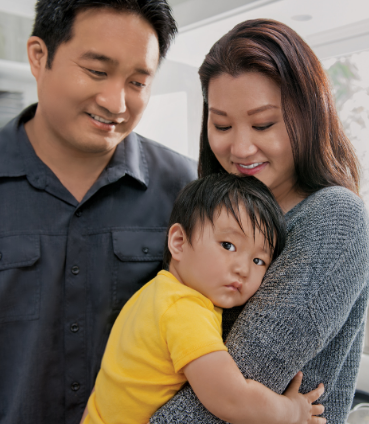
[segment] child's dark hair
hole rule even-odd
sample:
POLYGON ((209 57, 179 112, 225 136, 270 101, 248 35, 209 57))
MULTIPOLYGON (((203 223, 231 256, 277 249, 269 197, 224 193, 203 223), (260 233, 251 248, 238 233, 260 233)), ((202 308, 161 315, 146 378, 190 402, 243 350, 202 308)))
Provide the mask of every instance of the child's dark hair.
POLYGON ((224 207, 235 219, 243 231, 239 213, 240 206, 244 206, 251 222, 254 232, 256 227, 261 231, 272 254, 272 260, 276 259, 284 248, 286 236, 285 222, 282 211, 269 189, 260 181, 254 177, 242 177, 229 173, 225 174, 212 174, 206 177, 194 181, 187 185, 179 194, 174 204, 168 227, 167 238, 163 259, 164 267, 168 269, 171 259, 171 254, 168 248, 168 234, 170 227, 177 222, 182 226, 190 244, 194 229, 197 224, 203 225, 207 218, 213 225, 215 212, 219 213, 224 207))
POLYGON ((77 11, 93 8, 111 8, 120 11, 125 11, 136 14, 146 20, 153 28, 157 34, 159 43, 160 59, 164 58, 171 42, 177 31, 176 23, 172 15, 170 7, 166 0, 38 0, 35 7, 36 11, 36 15, 32 35, 40 37, 45 42, 48 52, 47 67, 51 68, 54 56, 57 49, 61 44, 70 40, 73 35, 72 30, 77 11))

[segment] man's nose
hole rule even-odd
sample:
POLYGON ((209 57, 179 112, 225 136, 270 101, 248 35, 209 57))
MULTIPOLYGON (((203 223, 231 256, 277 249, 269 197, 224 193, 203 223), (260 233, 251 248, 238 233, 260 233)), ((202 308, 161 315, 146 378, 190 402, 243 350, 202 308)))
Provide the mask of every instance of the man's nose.
POLYGON ((121 114, 125 112, 127 108, 126 103, 126 93, 123 84, 110 82, 105 84, 103 88, 96 97, 96 101, 98 105, 109 111, 113 115, 117 115, 121 114))

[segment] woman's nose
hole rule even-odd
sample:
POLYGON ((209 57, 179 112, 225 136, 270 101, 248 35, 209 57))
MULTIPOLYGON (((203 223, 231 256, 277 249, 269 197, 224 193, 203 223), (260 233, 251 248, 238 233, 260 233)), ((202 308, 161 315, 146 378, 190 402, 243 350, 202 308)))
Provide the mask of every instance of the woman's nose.
POLYGON ((244 130, 238 130, 235 134, 231 147, 231 154, 236 157, 240 159, 248 157, 254 155, 258 150, 256 144, 254 144, 250 131, 244 130))

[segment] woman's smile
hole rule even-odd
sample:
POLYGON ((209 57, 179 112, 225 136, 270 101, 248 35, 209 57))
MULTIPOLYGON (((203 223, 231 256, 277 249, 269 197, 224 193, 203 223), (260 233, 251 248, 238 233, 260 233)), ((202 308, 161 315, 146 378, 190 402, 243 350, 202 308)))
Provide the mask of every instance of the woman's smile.
POLYGON ((265 169, 265 168, 268 164, 268 162, 257 162, 246 165, 241 163, 235 163, 235 165, 237 169, 240 174, 248 175, 248 176, 257 174, 261 171, 265 169))

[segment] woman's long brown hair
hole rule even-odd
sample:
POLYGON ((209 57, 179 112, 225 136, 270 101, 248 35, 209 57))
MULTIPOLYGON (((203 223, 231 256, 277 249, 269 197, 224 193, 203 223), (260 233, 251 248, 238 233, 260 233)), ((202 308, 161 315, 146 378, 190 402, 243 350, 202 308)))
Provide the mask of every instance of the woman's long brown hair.
POLYGON ((202 128, 200 142, 200 156, 198 170, 200 178, 215 172, 225 172, 210 148, 207 129, 208 119, 208 89, 210 80, 222 74, 228 74, 234 77, 246 72, 260 72, 275 81, 281 87, 281 101, 284 121, 291 143, 297 179, 297 186, 303 193, 310 194, 322 188, 336 185, 345 187, 358 194, 360 166, 352 144, 346 136, 337 115, 327 76, 319 61, 308 45, 291 28, 277 21, 262 19, 243 21, 213 45, 199 70, 204 99, 202 128))

